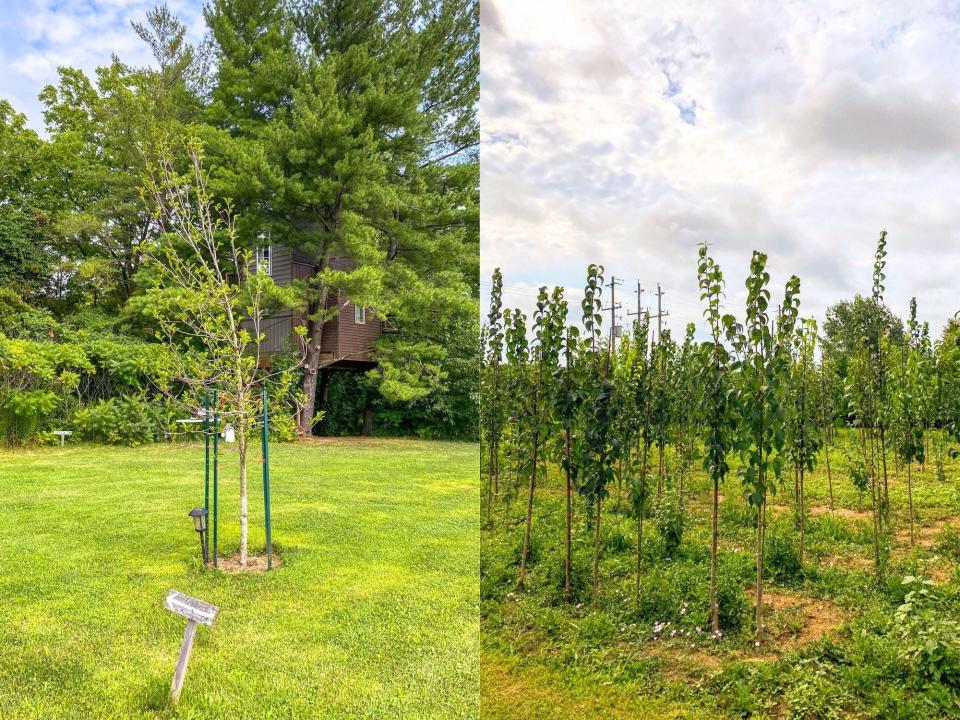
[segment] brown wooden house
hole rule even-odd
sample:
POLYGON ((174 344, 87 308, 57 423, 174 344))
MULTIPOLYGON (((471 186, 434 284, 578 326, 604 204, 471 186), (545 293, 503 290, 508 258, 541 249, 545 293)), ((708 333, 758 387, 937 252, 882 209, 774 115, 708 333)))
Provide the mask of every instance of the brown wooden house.
MULTIPOLYGON (((372 357, 373 346, 384 330, 384 324, 370 308, 355 306, 344 294, 332 293, 328 299, 328 307, 340 306, 339 312, 324 324, 320 352, 320 370, 369 370, 377 364, 372 357)), ((273 244, 257 251, 257 265, 264 265, 276 284, 288 285, 293 281, 307 279, 317 272, 317 266, 306 257, 283 245, 273 244)), ((287 309, 263 319, 261 328, 266 337, 260 351, 268 355, 283 350, 302 348, 302 339, 293 331, 296 326, 306 324, 302 311, 287 309)), ((345 260, 332 259, 329 266, 336 269, 344 269, 348 266, 345 260)))

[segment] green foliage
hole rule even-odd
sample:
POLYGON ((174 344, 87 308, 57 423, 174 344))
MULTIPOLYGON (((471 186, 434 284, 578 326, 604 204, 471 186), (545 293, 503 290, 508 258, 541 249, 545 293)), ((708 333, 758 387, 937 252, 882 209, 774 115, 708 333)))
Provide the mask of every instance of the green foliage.
POLYGON ((908 590, 903 603, 898 607, 894 617, 895 629, 901 642, 900 657, 911 669, 928 682, 960 686, 960 623, 947 612, 931 581, 908 576, 901 582, 908 590))
POLYGON ((654 522, 655 526, 664 546, 664 551, 667 556, 673 556, 679 548, 683 537, 684 525, 684 514, 677 495, 674 491, 668 491, 663 494, 656 504, 654 512, 654 522))
POLYGON ((157 439, 160 421, 159 415, 146 399, 135 396, 127 396, 122 398, 111 397, 76 411, 73 422, 81 439, 117 445, 121 444, 135 446, 151 442, 157 439))
POLYGON ((765 569, 768 577, 778 582, 786 584, 796 583, 803 579, 803 570, 798 549, 799 545, 799 536, 788 523, 775 523, 768 528, 767 546, 765 552, 765 569))

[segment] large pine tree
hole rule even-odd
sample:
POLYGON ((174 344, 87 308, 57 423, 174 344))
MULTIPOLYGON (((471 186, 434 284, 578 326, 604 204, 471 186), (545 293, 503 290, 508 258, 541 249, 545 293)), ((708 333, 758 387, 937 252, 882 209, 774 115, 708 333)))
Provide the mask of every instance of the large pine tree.
POLYGON ((251 244, 258 233, 269 231, 273 242, 286 243, 308 257, 318 270, 298 287, 307 311, 307 350, 301 430, 309 433, 314 413, 323 325, 339 311, 326 303, 332 292, 342 291, 396 325, 400 332, 383 336, 375 349, 379 367, 372 374, 387 400, 415 400, 443 385, 445 351, 438 328, 449 325, 458 315, 476 312, 478 239, 477 8, 473 1, 390 3, 376 1, 301 3, 294 8, 275 0, 216 0, 206 13, 215 43, 218 70, 207 117, 221 134, 211 142, 225 160, 217 178, 219 192, 235 201, 241 214, 240 229, 251 244))

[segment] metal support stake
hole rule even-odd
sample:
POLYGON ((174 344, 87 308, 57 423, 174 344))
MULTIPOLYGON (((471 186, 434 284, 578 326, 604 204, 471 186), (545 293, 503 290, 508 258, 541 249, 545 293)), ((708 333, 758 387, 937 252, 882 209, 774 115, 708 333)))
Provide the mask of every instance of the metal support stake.
MULTIPOLYGON (((210 403, 209 392, 205 391, 204 398, 204 411, 203 430, 205 450, 204 500, 204 508, 207 512, 207 520, 209 523, 210 513, 210 426, 209 417, 210 403)), ((205 554, 205 564, 207 561, 206 552, 205 554)))
POLYGON ((214 567, 218 567, 218 462, 219 428, 218 399, 218 390, 215 389, 213 395, 213 465, 213 561, 214 567))
POLYGON ((269 460, 269 428, 268 395, 265 385, 262 392, 263 415, 262 432, 262 464, 264 495, 267 563, 268 570, 272 569, 272 551, 271 528, 269 460))

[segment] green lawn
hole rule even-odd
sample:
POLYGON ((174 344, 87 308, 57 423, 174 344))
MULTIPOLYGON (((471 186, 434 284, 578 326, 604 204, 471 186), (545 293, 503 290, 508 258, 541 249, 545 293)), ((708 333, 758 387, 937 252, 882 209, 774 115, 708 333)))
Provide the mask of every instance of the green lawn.
MULTIPOLYGON (((477 446, 470 444, 392 440, 344 441, 272 446, 273 539, 284 565, 268 574, 230 575, 201 566, 198 540, 186 512, 203 502, 203 447, 157 445, 135 449, 83 446, 0 452, 0 718, 477 718, 479 714, 477 446), (171 587, 216 604, 221 610, 216 626, 199 628, 181 701, 175 709, 167 706, 167 695, 185 621, 162 607, 171 587)), ((239 523, 235 453, 228 446, 221 464, 221 555, 237 551, 239 523)), ((251 489, 251 550, 262 551, 264 543, 259 457, 254 456, 251 489)))

